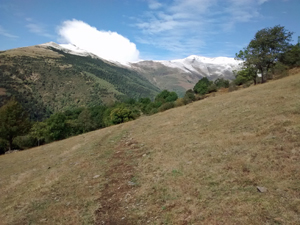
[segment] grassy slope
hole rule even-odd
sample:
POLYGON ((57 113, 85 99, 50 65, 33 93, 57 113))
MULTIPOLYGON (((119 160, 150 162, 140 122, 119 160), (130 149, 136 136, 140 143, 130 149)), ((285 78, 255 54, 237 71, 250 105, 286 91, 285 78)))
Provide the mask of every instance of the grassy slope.
POLYGON ((123 124, 96 131, 29 150, 0 157, 0 203, 1 207, 0 218, 3 224, 85 224, 89 223, 108 224, 200 224, 299 224, 300 220, 300 88, 300 73, 286 78, 223 95, 219 95, 185 106, 123 124), (267 187, 267 192, 261 193, 257 191, 256 186, 267 187))

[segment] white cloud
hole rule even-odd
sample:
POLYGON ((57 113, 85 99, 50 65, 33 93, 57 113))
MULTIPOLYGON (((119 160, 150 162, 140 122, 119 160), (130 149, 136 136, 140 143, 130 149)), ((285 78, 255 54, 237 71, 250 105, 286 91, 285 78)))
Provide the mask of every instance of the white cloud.
POLYGON ((0 25, 0 35, 2 35, 9 38, 18 38, 18 36, 14 35, 13 35, 8 32, 0 25))
POLYGON ((95 28, 84 22, 73 19, 73 20, 64 21, 58 29, 58 33, 61 37, 60 40, 67 44, 71 44, 75 45, 80 48, 88 51, 100 57, 105 59, 112 60, 120 62, 124 62, 137 61, 139 58, 139 52, 136 47, 134 43, 130 42, 130 40, 115 32, 107 31, 100 31, 95 28))
MULTIPOLYGON (((236 24, 252 21, 257 17, 261 16, 258 10, 260 5, 267 2, 269 0, 181 0, 172 0, 167 3, 165 2, 157 8, 148 6, 152 9, 148 11, 139 17, 134 25, 141 31, 141 35, 138 40, 141 43, 147 43, 150 45, 164 49, 182 56, 188 52, 191 54, 198 54, 201 50, 212 37, 222 32, 230 32, 235 29, 236 24)), ((150 2, 154 3, 157 1, 151 1, 150 2)))
POLYGON ((162 7, 162 4, 155 0, 149 0, 148 5, 150 9, 157 9, 162 7))
MULTIPOLYGON (((35 23, 30 23, 25 26, 29 29, 30 32, 37 34, 37 35, 46 37, 50 38, 54 38, 54 36, 48 33, 44 27, 43 25, 35 23)), ((25 19, 28 21, 32 21, 32 19, 28 20, 29 19, 25 19)))

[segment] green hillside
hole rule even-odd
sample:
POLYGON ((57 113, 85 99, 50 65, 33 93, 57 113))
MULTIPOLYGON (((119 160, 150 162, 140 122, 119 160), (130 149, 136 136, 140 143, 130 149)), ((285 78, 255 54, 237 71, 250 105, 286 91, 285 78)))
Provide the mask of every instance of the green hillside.
POLYGON ((288 77, 198 101, 187 105, 150 116, 143 116, 137 120, 106 128, 20 152, 0 156, 0 221, 4 224, 234 224, 299 224, 300 202, 300 141, 300 75, 298 70, 297 74, 288 77))
POLYGON ((154 97, 158 93, 159 89, 135 72, 111 63, 105 62, 99 59, 68 54, 53 48, 47 48, 40 46, 28 47, 5 51, 0 53, 0 106, 11 96, 16 96, 16 98, 30 113, 32 119, 40 119, 46 117, 52 112, 56 112, 83 106, 91 106, 107 104, 126 98, 154 97))

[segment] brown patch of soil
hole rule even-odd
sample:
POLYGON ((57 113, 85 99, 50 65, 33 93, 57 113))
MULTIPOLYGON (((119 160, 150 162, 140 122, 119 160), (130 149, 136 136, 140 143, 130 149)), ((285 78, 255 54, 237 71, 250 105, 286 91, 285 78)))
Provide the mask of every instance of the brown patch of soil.
POLYGON ((143 156, 145 149, 136 141, 131 138, 124 137, 115 148, 115 152, 111 159, 110 165, 111 165, 110 169, 105 173, 105 179, 108 181, 104 188, 102 195, 98 200, 99 202, 99 207, 95 213, 95 224, 133 224, 132 212, 128 210, 128 206, 133 204, 134 200, 133 196, 134 196, 135 191, 139 186, 137 179, 135 176, 136 172, 137 160, 143 156))

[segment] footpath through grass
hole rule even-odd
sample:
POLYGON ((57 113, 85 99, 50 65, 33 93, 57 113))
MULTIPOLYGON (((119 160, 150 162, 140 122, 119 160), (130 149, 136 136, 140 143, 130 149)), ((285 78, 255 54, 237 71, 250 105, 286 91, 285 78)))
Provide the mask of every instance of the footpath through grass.
POLYGON ((1 207, 0 218, 3 224, 181 224, 300 224, 300 74, 207 99, 130 122, 96 131, 29 150, 0 157, 0 203, 1 207), (266 188, 266 192, 258 192, 257 186, 266 188))

